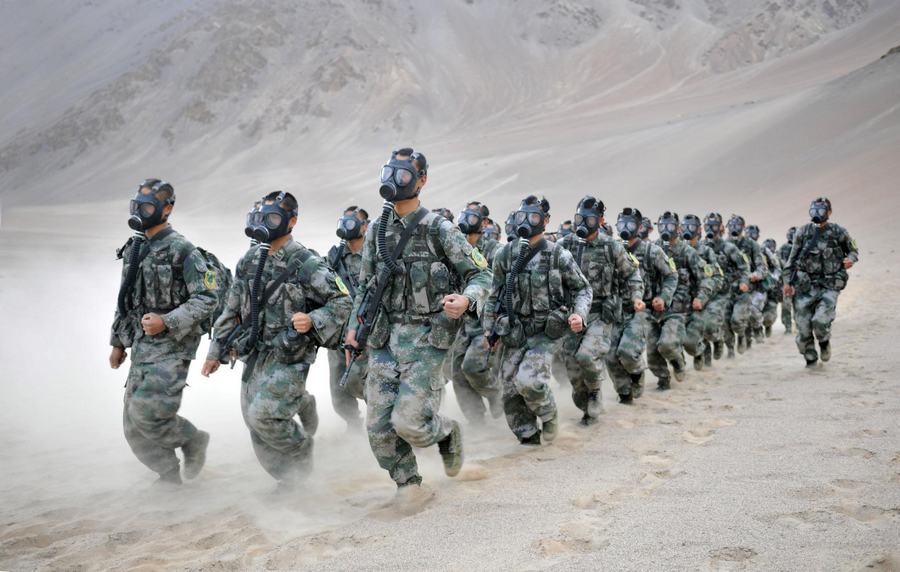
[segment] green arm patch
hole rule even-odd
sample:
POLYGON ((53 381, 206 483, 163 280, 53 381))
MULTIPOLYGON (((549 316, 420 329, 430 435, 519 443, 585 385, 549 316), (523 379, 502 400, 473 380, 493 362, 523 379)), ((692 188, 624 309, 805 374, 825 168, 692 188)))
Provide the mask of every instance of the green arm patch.
POLYGON ((708 264, 704 266, 704 274, 708 277, 712 277, 714 274, 714 269, 712 265, 708 264))
POLYGON ((346 285, 340 276, 335 275, 335 283, 340 292, 345 295, 349 295, 349 291, 346 285))
POLYGON ((207 270, 204 274, 203 281, 205 288, 209 290, 217 290, 216 271, 207 270))
POLYGON ((637 269, 640 267, 640 263, 638 259, 631 253, 626 251, 626 253, 629 257, 637 269))
POLYGON ((483 269, 487 268, 488 264, 487 260, 481 253, 477 248, 473 248, 471 258, 478 268, 483 269))
POLYGON ((673 258, 669 257, 668 260, 668 264, 670 268, 673 272, 677 272, 677 269, 676 264, 673 258))

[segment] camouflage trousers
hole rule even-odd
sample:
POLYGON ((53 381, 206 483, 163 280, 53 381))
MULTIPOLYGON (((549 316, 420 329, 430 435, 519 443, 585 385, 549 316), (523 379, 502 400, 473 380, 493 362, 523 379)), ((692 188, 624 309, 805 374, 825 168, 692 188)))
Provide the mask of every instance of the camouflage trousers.
POLYGON ((573 401, 580 410, 587 412, 589 395, 594 392, 600 393, 603 380, 608 377, 605 362, 606 356, 610 349, 613 324, 601 321, 599 314, 593 314, 588 317, 588 327, 580 334, 569 332, 563 340, 562 351, 557 353, 562 359, 566 368, 567 376, 571 383, 573 401))
POLYGON ((486 410, 485 401, 500 400, 501 390, 491 353, 483 334, 480 330, 471 335, 461 328, 447 358, 456 399, 464 415, 469 422, 476 423, 483 422, 486 410))
POLYGON ((649 368, 660 382, 668 381, 670 377, 669 363, 677 363, 684 367, 683 343, 686 333, 686 317, 682 314, 671 314, 660 317, 654 315, 649 318, 647 324, 647 357, 649 368))
POLYGON ((701 314, 701 318, 703 321, 703 337, 707 343, 721 342, 725 342, 725 331, 730 327, 727 325, 726 315, 730 316, 729 311, 731 299, 730 294, 719 294, 707 303, 701 314))
POLYGON ((393 324, 388 343, 383 349, 368 348, 368 374, 366 379, 367 431, 371 448, 380 466, 387 471, 396 483, 401 484, 412 478, 420 477, 413 447, 424 448, 435 444, 449 435, 452 429, 451 421, 439 414, 445 382, 442 371, 446 350, 433 347, 428 340, 430 325, 408 324, 393 324))
POLYGON ((364 400, 365 380, 367 369, 367 359, 363 356, 356 360, 344 388, 340 388, 340 381, 346 370, 346 358, 344 350, 328 350, 329 371, 330 375, 329 382, 332 405, 336 413, 346 422, 350 425, 357 425, 361 423, 358 400, 364 400))
POLYGON ((551 368, 552 376, 556 383, 561 387, 571 383, 569 379, 566 362, 565 351, 564 347, 562 345, 554 356, 551 368))
POLYGON ((632 375, 636 378, 644 372, 647 367, 645 356, 646 342, 646 312, 639 312, 613 326, 610 338, 610 350, 606 356, 606 366, 618 395, 631 395, 632 383, 638 384, 642 383, 632 379, 632 375))
POLYGON ((763 311, 763 326, 766 328, 770 328, 776 322, 778 315, 778 299, 773 291, 769 291, 767 297, 763 311))
POLYGON ((241 407, 243 418, 249 430, 254 451, 262 467, 274 478, 281 481, 296 481, 305 478, 312 470, 313 434, 317 423, 315 398, 306 391, 306 381, 310 365, 305 363, 287 364, 277 361, 272 352, 262 352, 256 361, 246 365, 242 384, 241 407))
POLYGON ((196 427, 178 414, 187 377, 190 361, 179 359, 170 359, 149 363, 132 363, 127 378, 124 400, 123 422, 125 438, 136 457, 150 469, 160 474, 178 470, 181 466, 174 450, 183 446, 197 434, 196 427))
POLYGON ((555 354, 559 348, 562 340, 552 340, 544 334, 538 334, 527 338, 523 346, 515 348, 504 347, 500 371, 502 385, 504 410, 507 422, 513 433, 521 440, 531 437, 539 430, 537 419, 545 421, 552 418, 557 412, 557 406, 550 385, 552 362, 555 354))
POLYGON ((754 308, 752 303, 751 292, 744 293, 732 294, 727 304, 723 306, 726 326, 723 330, 724 334, 724 340, 727 347, 733 348, 735 344, 735 336, 745 336, 751 324, 754 308))
POLYGON ((792 316, 793 312, 793 297, 787 296, 783 296, 781 304, 781 321, 787 332, 791 332, 793 324, 792 316))
POLYGON ((721 322, 720 317, 721 306, 715 299, 709 301, 701 311, 693 310, 684 315, 685 329, 683 340, 684 351, 689 355, 695 357, 702 356, 708 344, 712 344, 719 334, 721 322))
POLYGON ((754 330, 758 330, 763 327, 764 319, 764 311, 767 301, 767 293, 762 290, 755 290, 750 292, 750 317, 748 327, 754 330))
POLYGON ((796 341, 799 352, 811 361, 819 358, 815 344, 816 339, 819 343, 830 342, 831 326, 836 316, 836 306, 839 292, 814 286, 807 292, 794 294, 794 316, 798 331, 796 341))

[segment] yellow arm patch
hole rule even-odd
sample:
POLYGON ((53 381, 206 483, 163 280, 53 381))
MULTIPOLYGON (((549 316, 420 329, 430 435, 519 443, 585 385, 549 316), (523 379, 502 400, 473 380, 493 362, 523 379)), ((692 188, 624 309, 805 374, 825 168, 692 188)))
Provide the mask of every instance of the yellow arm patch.
POLYGON ((742 252, 741 251, 741 255, 746 263, 749 265, 750 265, 750 260, 746 253, 742 252))
POLYGON ((487 260, 481 252, 477 248, 473 248, 471 258, 478 268, 483 269, 487 268, 488 264, 487 260))
POLYGON ((335 283, 340 292, 345 295, 349 295, 349 291, 346 285, 340 276, 335 275, 335 283))
POLYGON ((708 264, 704 266, 704 274, 708 277, 712 277, 714 274, 714 269, 712 265, 708 264))
POLYGON ((207 270, 204 274, 203 281, 204 285, 207 290, 217 290, 216 271, 207 270))
POLYGON ((668 264, 670 268, 673 272, 677 272, 677 267, 675 262, 673 258, 669 257, 668 260, 668 264))
POLYGON ((627 252, 626 253, 629 257, 635 266, 639 268, 640 267, 640 263, 638 259, 630 252, 625 251, 627 252))

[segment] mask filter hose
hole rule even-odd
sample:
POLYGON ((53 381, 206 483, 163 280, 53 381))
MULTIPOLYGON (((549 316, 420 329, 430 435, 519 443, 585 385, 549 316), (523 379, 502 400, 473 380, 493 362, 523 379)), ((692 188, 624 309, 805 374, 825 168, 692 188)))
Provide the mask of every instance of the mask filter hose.
POLYGON ((118 293, 117 305, 120 316, 124 316, 128 311, 128 298, 132 291, 135 282, 140 260, 140 251, 145 239, 145 235, 140 231, 134 235, 132 244, 129 253, 129 263, 125 279, 118 293))
POLYGON ((513 315, 513 292, 516 286, 518 274, 524 269, 525 262, 529 255, 531 250, 528 239, 520 238, 520 249, 518 255, 512 266, 510 273, 507 275, 505 293, 505 302, 507 313, 511 318, 513 315))
POLYGON ((260 290, 263 271, 268 257, 270 246, 268 243, 263 243, 260 247, 260 255, 259 262, 256 268, 251 289, 251 330, 248 344, 252 348, 258 339, 259 327, 260 299, 260 290))
POLYGON ((584 250, 586 245, 585 239, 579 237, 577 240, 578 245, 576 250, 575 257, 576 263, 580 268, 582 262, 584 250))
POLYGON ((383 207, 376 239, 377 247, 379 253, 379 257, 392 274, 404 274, 403 269, 392 259, 387 247, 386 236, 386 232, 389 219, 394 207, 393 203, 389 201, 385 201, 383 207))

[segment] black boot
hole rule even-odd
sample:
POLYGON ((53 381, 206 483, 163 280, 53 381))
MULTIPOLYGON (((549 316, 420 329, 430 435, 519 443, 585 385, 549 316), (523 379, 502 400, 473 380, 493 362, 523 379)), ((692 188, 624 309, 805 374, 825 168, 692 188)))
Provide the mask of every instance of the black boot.
POLYGON ((421 486, 422 481, 422 477, 417 475, 417 476, 412 477, 406 481, 402 483, 397 483, 398 490, 408 487, 415 486, 421 486))
POLYGON ((830 341, 819 342, 820 358, 822 362, 828 362, 831 356, 830 341))
POLYGON ((182 481, 179 466, 167 472, 159 474, 158 479, 154 482, 154 486, 177 486, 182 485, 182 481))
POLYGON ((442 458, 445 470, 445 474, 450 477, 456 476, 461 469, 464 459, 460 425, 455 421, 451 421, 452 429, 450 434, 438 443, 439 452, 442 458))
POLYGON ((704 355, 698 355, 693 357, 693 366, 696 371, 702 371, 704 364, 704 355))
POLYGON ((528 446, 539 446, 541 443, 541 431, 536 429, 536 432, 530 436, 523 438, 519 438, 520 444, 528 446))
POLYGON ((631 394, 629 393, 625 394, 621 393, 619 395, 619 403, 626 405, 633 405, 633 398, 631 394))
POLYGON ((680 359, 673 362, 672 366, 675 379, 679 382, 683 382, 686 377, 685 365, 683 359, 680 359))
POLYGON ((631 394, 634 399, 637 399, 641 397, 643 393, 643 382, 644 374, 643 372, 639 374, 630 374, 631 380, 631 394))
POLYGON ((662 378, 658 380, 657 390, 661 391, 665 391, 670 389, 670 379, 668 378, 662 378))
POLYGON ((209 434, 204 431, 198 431, 194 437, 186 444, 182 448, 184 456, 184 473, 186 478, 193 479, 197 477, 205 464, 207 450, 210 438, 209 434))
POLYGON ((719 360, 723 357, 724 349, 724 342, 716 341, 714 343, 714 347, 713 356, 715 360, 719 360))
POLYGON ((707 367, 711 367, 713 358, 713 350, 708 343, 703 354, 704 366, 707 367))

